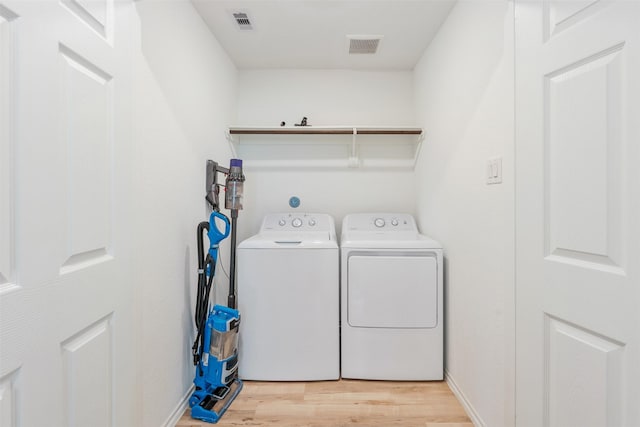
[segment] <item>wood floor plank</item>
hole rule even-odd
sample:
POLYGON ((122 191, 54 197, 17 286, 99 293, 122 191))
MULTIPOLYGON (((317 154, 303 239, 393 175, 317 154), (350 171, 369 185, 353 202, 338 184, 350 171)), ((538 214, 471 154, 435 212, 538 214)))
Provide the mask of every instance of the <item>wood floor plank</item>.
MULTIPOLYGON (((445 382, 406 382, 342 380, 315 382, 245 382, 243 390, 217 425, 224 426, 333 427, 352 426, 374 427, 391 426, 434 427, 474 427, 466 413, 445 382)), ((211 424, 193 420, 188 409, 178 422, 176 427, 205 427, 211 424)))

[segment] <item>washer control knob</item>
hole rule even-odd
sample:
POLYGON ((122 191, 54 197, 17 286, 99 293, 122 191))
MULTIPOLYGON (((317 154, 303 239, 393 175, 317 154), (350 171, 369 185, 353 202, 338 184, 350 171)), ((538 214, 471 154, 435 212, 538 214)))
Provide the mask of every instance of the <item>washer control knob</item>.
POLYGON ((397 219, 393 218, 395 219, 392 219, 391 224, 394 226, 398 226, 399 223, 397 219))
POLYGON ((284 219, 280 219, 278 223, 281 227, 282 226, 286 225, 286 221, 284 219))
POLYGON ((311 225, 312 227, 316 225, 316 221, 313 219, 309 219, 308 223, 310 227, 311 225))
POLYGON ((374 225, 379 228, 384 227, 385 223, 385 220, 382 218, 376 218, 374 221, 374 225))
POLYGON ((296 228, 301 227, 303 223, 301 219, 299 218, 294 218, 292 221, 292 226, 296 228))

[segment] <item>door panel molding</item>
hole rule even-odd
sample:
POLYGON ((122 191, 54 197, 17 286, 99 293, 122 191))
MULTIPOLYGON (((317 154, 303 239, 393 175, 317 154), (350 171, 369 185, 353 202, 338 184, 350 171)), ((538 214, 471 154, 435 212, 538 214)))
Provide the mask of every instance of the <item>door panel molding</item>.
POLYGON ((625 231, 623 198, 625 177, 623 155, 625 142, 620 130, 626 125, 622 109, 625 85, 622 69, 624 58, 624 42, 616 45, 547 74, 544 78, 545 182, 545 255, 555 261, 571 263, 597 269, 604 268, 623 275, 626 256, 624 240, 625 231))
POLYGON ((61 4, 69 10, 77 19, 110 44, 113 42, 113 0, 61 0, 61 4))
POLYGON ((5 375, 0 378, 0 425, 5 426, 14 426, 19 425, 20 415, 20 410, 21 408, 18 403, 20 400, 20 368, 18 368, 13 371, 5 375))
POLYGON ((548 41, 562 32, 569 29, 599 12, 609 4, 611 0, 585 0, 557 2, 559 1, 544 0, 544 27, 545 41, 548 41))
POLYGON ((545 426, 560 427, 571 425, 579 425, 583 427, 592 427, 622 425, 622 383, 625 376, 623 362, 626 348, 624 343, 545 313, 545 426))
POLYGON ((112 227, 113 162, 114 114, 113 89, 114 79, 111 74, 85 57, 60 43, 59 48, 62 80, 61 97, 63 115, 62 122, 62 142, 66 144, 67 160, 67 227, 66 244, 67 258, 60 268, 60 275, 113 259, 110 253, 112 227))
POLYGON ((108 262, 114 259, 113 255, 108 254, 106 248, 99 248, 97 249, 88 251, 72 255, 64 262, 60 268, 60 275, 64 275, 106 262, 108 262))
POLYGON ((114 417, 112 399, 112 392, 114 388, 113 367, 114 362, 112 317, 113 313, 88 326, 60 344, 63 356, 65 391, 66 425, 79 427, 93 425, 97 422, 101 425, 110 426, 114 417))
POLYGON ((4 236, 0 240, 0 295, 16 287, 11 283, 15 281, 14 273, 15 249, 14 216, 15 191, 14 180, 14 145, 13 122, 16 116, 14 95, 15 65, 14 56, 16 52, 15 25, 18 15, 6 7, 0 4, 0 91, 1 95, 0 100, 0 236, 4 236))

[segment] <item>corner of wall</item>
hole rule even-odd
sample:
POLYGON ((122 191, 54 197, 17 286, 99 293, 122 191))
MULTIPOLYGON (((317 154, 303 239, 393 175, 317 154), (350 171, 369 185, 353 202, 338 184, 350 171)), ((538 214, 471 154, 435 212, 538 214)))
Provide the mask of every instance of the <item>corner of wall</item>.
POLYGON ((454 378, 450 374, 449 372, 445 370, 445 380, 450 389, 462 405, 465 411, 473 423, 474 427, 486 427, 487 425, 482 419, 480 415, 471 402, 457 384, 454 378))

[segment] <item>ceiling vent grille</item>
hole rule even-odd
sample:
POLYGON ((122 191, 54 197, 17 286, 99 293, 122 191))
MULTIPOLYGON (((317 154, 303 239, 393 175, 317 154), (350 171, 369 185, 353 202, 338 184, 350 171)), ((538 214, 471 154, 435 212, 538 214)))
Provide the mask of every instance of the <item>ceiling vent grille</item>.
POLYGON ((355 38, 352 36, 348 36, 350 41, 349 46, 349 54, 374 54, 376 53, 380 43, 381 37, 377 37, 355 38))
POLYGON ((240 12, 236 12, 238 13, 233 13, 234 20, 235 20, 240 30, 252 30, 253 28, 251 21, 246 13, 240 12))

